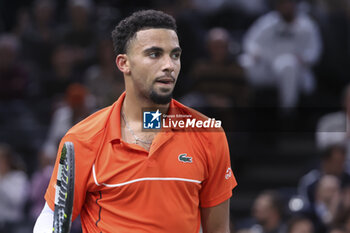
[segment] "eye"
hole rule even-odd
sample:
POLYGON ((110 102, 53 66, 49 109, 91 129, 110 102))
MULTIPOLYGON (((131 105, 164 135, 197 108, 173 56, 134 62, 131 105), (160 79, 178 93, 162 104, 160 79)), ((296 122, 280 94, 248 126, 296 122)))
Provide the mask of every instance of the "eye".
POLYGON ((173 59, 178 60, 180 58, 181 54, 182 53, 176 52, 178 53, 173 53, 172 56, 173 59))
POLYGON ((151 58, 156 58, 160 56, 160 53, 158 52, 151 52, 151 54, 150 52, 148 56, 151 58))

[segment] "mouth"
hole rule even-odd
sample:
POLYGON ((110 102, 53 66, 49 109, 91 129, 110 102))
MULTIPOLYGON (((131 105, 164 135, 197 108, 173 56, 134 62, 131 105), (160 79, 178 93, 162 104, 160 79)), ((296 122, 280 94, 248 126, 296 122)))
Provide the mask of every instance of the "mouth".
POLYGON ((175 83, 175 79, 172 77, 159 77, 161 78, 157 78, 155 81, 155 83, 157 83, 161 85, 171 85, 175 83))

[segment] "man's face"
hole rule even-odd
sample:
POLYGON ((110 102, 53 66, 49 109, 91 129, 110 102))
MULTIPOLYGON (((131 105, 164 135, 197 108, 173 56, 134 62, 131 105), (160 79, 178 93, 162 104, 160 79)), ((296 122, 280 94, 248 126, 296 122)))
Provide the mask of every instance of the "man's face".
POLYGON ((270 214, 274 211, 272 205, 271 207, 271 202, 270 197, 269 197, 266 195, 260 195, 255 201, 253 207, 253 215, 256 219, 259 224, 264 225, 267 221, 267 219, 272 215, 270 214))
POLYGON ((294 224, 294 225, 291 229, 290 233, 312 233, 314 232, 314 228, 312 224, 313 223, 308 220, 303 220, 294 224))
POLYGON ((135 38, 130 41, 127 51, 127 55, 129 63, 131 80, 135 92, 157 104, 166 104, 170 102, 176 81, 181 68, 180 59, 181 51, 177 35, 175 31, 167 29, 149 29, 145 30, 137 31, 135 38))
POLYGON ((284 20, 289 23, 293 21, 295 17, 296 5, 294 1, 290 0, 282 0, 279 4, 278 2, 277 11, 279 11, 284 20))
POLYGON ((333 175, 337 176, 341 176, 344 171, 345 167, 346 158, 346 154, 344 150, 340 148, 334 147, 336 148, 333 148, 331 153, 332 153, 331 157, 327 160, 328 172, 333 175))

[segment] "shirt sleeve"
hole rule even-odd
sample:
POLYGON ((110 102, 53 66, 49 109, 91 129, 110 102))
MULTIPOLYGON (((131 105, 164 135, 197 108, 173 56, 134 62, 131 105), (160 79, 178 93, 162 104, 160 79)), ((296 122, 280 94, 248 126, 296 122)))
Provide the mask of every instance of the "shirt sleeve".
POLYGON ((301 33, 302 39, 298 44, 300 51, 300 55, 305 63, 309 65, 314 65, 319 59, 322 52, 322 42, 320 33, 318 25, 310 18, 307 16, 303 16, 301 22, 300 21, 301 27, 300 25, 301 29, 300 35, 301 33))
POLYGON ((273 26, 276 22, 276 14, 273 12, 262 16, 252 24, 252 25, 247 31, 243 38, 243 44, 242 44, 244 52, 250 55, 260 57, 265 57, 266 55, 266 46, 269 42, 271 38, 269 37, 272 33, 273 26))
POLYGON ((61 151, 64 143, 68 141, 73 143, 74 147, 75 155, 75 171, 74 192, 73 211, 72 222, 78 216, 80 212, 85 201, 85 195, 87 191, 87 184, 91 169, 91 165, 90 161, 92 156, 91 155, 91 150, 87 144, 88 143, 83 143, 71 135, 67 135, 61 140, 58 151, 54 169, 51 177, 50 182, 45 195, 45 199, 50 208, 54 210, 55 202, 54 204, 55 196, 55 190, 57 177, 57 173, 61 151))
POLYGON ((232 195, 232 190, 237 184, 236 180, 232 171, 231 168, 229 149, 226 137, 224 132, 221 132, 212 136, 213 140, 210 146, 211 148, 208 154, 208 177, 204 180, 200 194, 200 206, 206 208, 215 206, 230 198, 232 195))

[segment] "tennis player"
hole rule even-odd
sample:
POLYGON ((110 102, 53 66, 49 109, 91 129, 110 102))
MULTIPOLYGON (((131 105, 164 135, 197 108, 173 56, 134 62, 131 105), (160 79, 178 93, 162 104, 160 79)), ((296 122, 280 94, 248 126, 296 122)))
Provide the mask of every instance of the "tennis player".
MULTIPOLYGON (((66 140, 74 143, 76 170, 73 211, 73 220, 80 214, 83 232, 128 233, 132 232, 171 233, 199 233, 201 224, 204 233, 229 233, 229 200, 236 183, 231 167, 228 146, 225 134, 221 128, 215 131, 185 130, 147 131, 143 130, 143 108, 166 109, 168 113, 175 112, 185 115, 200 116, 200 114, 172 99, 172 93, 180 71, 180 60, 181 52, 174 18, 160 11, 147 10, 136 12, 119 23, 112 33, 113 42, 116 54, 116 65, 124 75, 126 90, 114 104, 95 113, 69 130, 60 143, 58 156, 66 140)), ((46 204, 36 223, 34 233, 51 233, 58 162, 57 162, 45 196, 46 204)))

